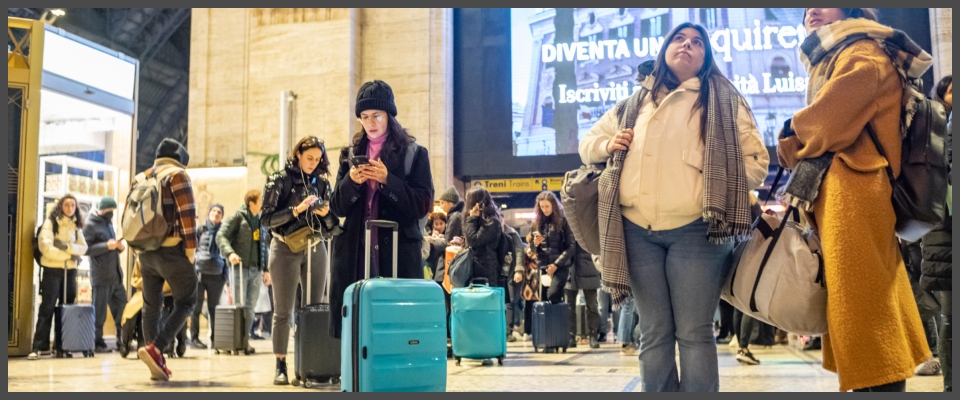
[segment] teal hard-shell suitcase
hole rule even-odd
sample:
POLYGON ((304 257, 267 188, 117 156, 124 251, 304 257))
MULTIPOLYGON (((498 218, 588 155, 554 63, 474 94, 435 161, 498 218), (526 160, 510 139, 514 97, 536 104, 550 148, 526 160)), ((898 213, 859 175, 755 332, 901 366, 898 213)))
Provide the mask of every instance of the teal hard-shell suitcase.
POLYGON ((366 279, 352 284, 345 291, 342 313, 341 358, 341 389, 346 392, 445 392, 447 371, 446 354, 446 313, 443 289, 433 281, 424 279, 369 278, 370 230, 373 226, 393 229, 393 244, 394 276, 397 276, 397 223, 373 220, 366 223, 366 279))

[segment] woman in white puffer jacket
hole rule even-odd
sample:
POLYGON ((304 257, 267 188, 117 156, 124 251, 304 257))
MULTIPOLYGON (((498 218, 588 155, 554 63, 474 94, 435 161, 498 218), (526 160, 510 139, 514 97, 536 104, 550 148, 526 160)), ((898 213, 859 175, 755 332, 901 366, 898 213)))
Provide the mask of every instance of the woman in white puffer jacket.
POLYGON ((63 296, 64 268, 66 268, 67 297, 66 304, 75 303, 77 291, 77 268, 82 256, 86 254, 88 247, 81 230, 83 218, 79 213, 77 199, 72 195, 68 194, 59 199, 49 216, 44 222, 38 236, 38 245, 42 256, 40 260, 41 270, 40 294, 42 298, 39 309, 32 351, 28 357, 30 359, 38 359, 41 351, 49 351, 50 345, 49 339, 52 319, 57 302, 64 303, 63 296))

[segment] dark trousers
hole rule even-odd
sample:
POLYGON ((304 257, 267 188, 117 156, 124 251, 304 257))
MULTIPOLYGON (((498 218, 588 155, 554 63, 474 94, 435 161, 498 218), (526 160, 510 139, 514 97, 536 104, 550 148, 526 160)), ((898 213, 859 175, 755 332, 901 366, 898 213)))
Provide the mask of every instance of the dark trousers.
MULTIPOLYGON (((35 333, 32 347, 34 351, 50 351, 50 332, 56 306, 64 304, 63 284, 64 280, 64 269, 58 268, 41 267, 41 274, 40 289, 41 303, 39 307, 35 333)), ((77 292, 77 269, 69 269, 66 274, 67 288, 67 294, 66 305, 75 303, 77 292)))
POLYGON ((191 316, 191 325, 190 330, 192 341, 199 341, 199 318, 202 313, 202 306, 205 293, 206 294, 208 315, 209 315, 208 322, 212 340, 214 332, 215 318, 215 312, 216 308, 219 304, 223 289, 227 278, 223 275, 200 274, 197 287, 196 298, 196 305, 191 316))
MULTIPOLYGON (((597 288, 592 290, 583 290, 586 306, 586 314, 588 331, 586 333, 587 337, 596 336, 599 329, 599 321, 598 298, 597 300, 598 292, 597 288)), ((565 290, 566 301, 570 306, 570 335, 571 339, 575 339, 577 326, 576 312, 578 304, 577 299, 578 291, 569 290, 565 290)))
MULTIPOLYGON (((161 318, 161 326, 164 326, 169 320, 174 308, 174 298, 171 296, 165 296, 163 302, 163 310, 161 318)), ((179 348, 185 346, 187 332, 187 328, 184 324, 177 332, 175 337, 179 348)), ((173 353, 173 340, 167 344, 167 347, 164 351, 169 353, 173 353)))
POLYGON ((940 333, 938 343, 938 351, 940 358, 944 383, 944 392, 952 392, 952 291, 941 291, 938 293, 941 306, 941 316, 940 333))
POLYGON ((145 340, 162 350, 170 343, 181 330, 187 320, 193 312, 195 308, 198 279, 194 266, 187 257, 182 244, 174 247, 162 247, 158 250, 141 253, 140 258, 143 283, 143 328, 145 340), (161 327, 160 318, 164 301, 163 286, 165 281, 169 284, 173 294, 173 310, 161 327))
POLYGON ((737 310, 735 319, 738 319, 737 338, 740 349, 744 349, 748 348, 751 341, 757 336, 760 336, 758 331, 756 336, 754 333, 759 326, 758 321, 754 318, 737 310))
POLYGON ((717 337, 720 338, 725 338, 733 334, 734 334, 733 321, 734 307, 722 299, 719 304, 720 314, 720 331, 717 337))
POLYGON ((96 285, 92 285, 92 293, 95 316, 95 336, 97 345, 105 345, 103 337, 103 326, 106 321, 107 308, 113 316, 118 339, 122 330, 121 321, 123 310, 126 305, 127 298, 125 289, 121 283, 117 282, 112 284, 96 285))

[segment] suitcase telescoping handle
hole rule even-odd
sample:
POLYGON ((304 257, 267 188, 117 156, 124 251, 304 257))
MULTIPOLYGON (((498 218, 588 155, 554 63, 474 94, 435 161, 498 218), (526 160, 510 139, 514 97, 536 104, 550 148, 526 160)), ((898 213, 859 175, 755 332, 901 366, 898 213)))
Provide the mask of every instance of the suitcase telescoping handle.
MULTIPOLYGON (((316 246, 321 244, 315 239, 308 239, 307 254, 307 280, 306 284, 307 288, 304 294, 303 305, 309 305, 312 293, 312 254, 316 246)), ((329 286, 330 262, 330 251, 329 240, 326 240, 327 265, 326 284, 324 291, 325 295, 329 286)), ((321 303, 329 304, 328 298, 322 298, 321 303)))
POLYGON ((65 260, 64 263, 64 269, 63 292, 63 302, 60 304, 64 305, 68 304, 67 285, 68 273, 67 275, 68 269, 68 261, 70 260, 65 260))
POLYGON ((235 277, 239 280, 236 282, 231 282, 238 285, 234 287, 239 289, 239 300, 235 299, 233 303, 238 303, 241 307, 245 306, 244 301, 244 297, 243 278, 242 280, 243 272, 243 266, 242 261, 238 265, 238 271, 239 269, 238 277, 235 277))
POLYGON ((398 278, 398 223, 392 221, 382 220, 370 220, 365 223, 365 278, 369 280, 371 272, 371 229, 374 227, 393 229, 393 244, 392 249, 393 271, 393 277, 398 278))

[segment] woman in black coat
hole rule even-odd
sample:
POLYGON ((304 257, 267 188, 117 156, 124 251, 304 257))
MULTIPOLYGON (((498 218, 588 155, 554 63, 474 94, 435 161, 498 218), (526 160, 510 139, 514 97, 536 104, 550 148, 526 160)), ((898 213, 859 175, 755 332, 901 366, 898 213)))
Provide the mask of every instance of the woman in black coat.
POLYGON ((576 243, 572 230, 566 220, 562 206, 553 192, 545 191, 537 196, 537 203, 535 207, 536 220, 534 224, 534 231, 528 234, 527 241, 532 244, 530 251, 534 251, 539 268, 551 277, 552 284, 546 290, 545 296, 552 304, 563 302, 564 288, 569 276, 570 268, 574 260, 576 243))
MULTIPOLYGON (((332 310, 340 310, 343 304, 343 295, 347 286, 364 278, 365 242, 365 222, 371 220, 388 220, 398 223, 398 278, 423 279, 421 251, 423 231, 418 221, 432 210, 434 191, 427 149, 418 145, 396 119, 397 111, 392 90, 386 82, 376 80, 364 84, 359 91, 356 103, 356 114, 363 128, 353 138, 352 145, 341 151, 337 176, 330 209, 339 217, 345 218, 342 234, 333 239, 330 304, 332 310)), ((393 277, 392 242, 392 231, 374 229, 371 233, 372 249, 371 276, 393 277)), ((330 335, 338 339, 341 335, 341 317, 339 313, 330 313, 330 335)))
POLYGON ((463 225, 463 232, 466 239, 466 243, 470 248, 475 261, 473 265, 473 278, 486 278, 490 286, 500 286, 500 277, 503 260, 498 260, 497 250, 502 232, 502 217, 489 192, 483 186, 476 186, 467 193, 465 199, 465 219, 463 225))

